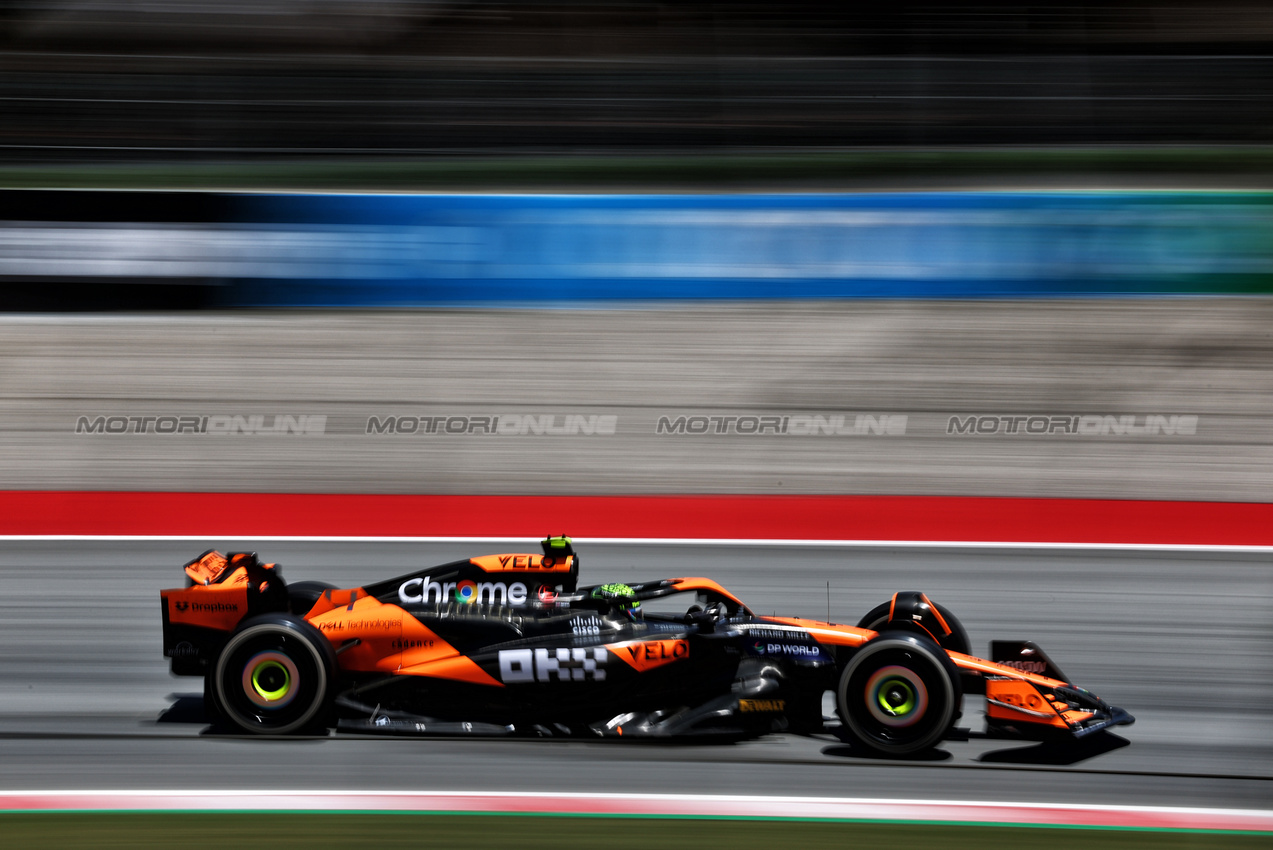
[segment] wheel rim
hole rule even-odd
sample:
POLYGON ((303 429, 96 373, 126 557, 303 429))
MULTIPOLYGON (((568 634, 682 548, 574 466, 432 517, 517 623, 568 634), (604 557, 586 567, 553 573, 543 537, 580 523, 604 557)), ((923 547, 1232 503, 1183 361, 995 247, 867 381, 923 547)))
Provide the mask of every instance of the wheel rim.
POLYGON ((928 690, 922 679, 913 671, 897 665, 891 665, 877 670, 868 680, 865 690, 867 708, 874 719, 890 728, 904 728, 914 724, 925 716, 928 704, 928 690))
POLYGON ((296 665, 287 655, 275 650, 269 650, 255 655, 245 664, 242 683, 244 693, 252 703, 263 708, 272 709, 283 708, 294 699, 298 690, 297 684, 300 677, 296 665))
POLYGON ((280 709, 296 698, 300 674, 293 660, 275 649, 256 654, 243 665, 243 692, 254 704, 266 709, 280 709))

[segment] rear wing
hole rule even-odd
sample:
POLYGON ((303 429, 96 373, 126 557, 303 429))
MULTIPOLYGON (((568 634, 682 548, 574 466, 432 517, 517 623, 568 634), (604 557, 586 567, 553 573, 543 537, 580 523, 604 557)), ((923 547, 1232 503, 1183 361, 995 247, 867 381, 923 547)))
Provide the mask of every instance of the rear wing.
POLYGON ((287 586, 277 565, 261 562, 254 552, 223 554, 215 550, 209 550, 184 565, 186 587, 161 590, 164 654, 171 659, 173 673, 180 675, 200 675, 233 629, 248 615, 288 610, 287 586))

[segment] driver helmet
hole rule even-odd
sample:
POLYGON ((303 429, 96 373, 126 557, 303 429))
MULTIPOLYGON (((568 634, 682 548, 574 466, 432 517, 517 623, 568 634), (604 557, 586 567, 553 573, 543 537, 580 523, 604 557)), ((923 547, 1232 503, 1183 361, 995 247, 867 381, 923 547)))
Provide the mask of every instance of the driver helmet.
POLYGON ((592 597, 607 600, 610 604, 632 619, 641 619, 640 602, 636 597, 635 591, 628 584, 612 583, 597 587, 592 592, 592 597))

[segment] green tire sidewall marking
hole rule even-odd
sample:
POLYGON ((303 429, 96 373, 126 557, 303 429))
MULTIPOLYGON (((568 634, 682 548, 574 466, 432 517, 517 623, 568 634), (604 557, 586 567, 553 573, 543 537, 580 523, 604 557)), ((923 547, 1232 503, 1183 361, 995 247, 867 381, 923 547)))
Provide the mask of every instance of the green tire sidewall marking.
POLYGON ((877 704, 885 711, 896 716, 902 716, 910 713, 915 709, 917 702, 914 690, 909 682, 899 677, 890 677, 880 683, 876 693, 877 704), (895 686, 900 687, 906 694, 904 702, 899 706, 894 706, 887 699, 884 693, 895 686))
POLYGON ((268 701, 276 701, 287 695, 292 683, 290 674, 284 665, 273 659, 269 659, 258 664, 252 671, 251 680, 254 689, 259 696, 268 701), (260 680, 261 675, 266 671, 276 669, 282 672, 284 682, 280 688, 273 690, 267 690, 260 680))

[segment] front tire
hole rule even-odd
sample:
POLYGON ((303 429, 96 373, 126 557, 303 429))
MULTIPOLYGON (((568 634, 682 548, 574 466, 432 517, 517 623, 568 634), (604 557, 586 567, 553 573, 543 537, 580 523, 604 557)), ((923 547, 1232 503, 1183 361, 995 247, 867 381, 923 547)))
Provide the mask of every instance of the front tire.
MULTIPOLYGON (((938 603, 931 603, 939 615, 944 619, 951 630, 951 634, 945 636, 939 632, 933 637, 943 649, 964 654, 971 654, 971 645, 967 632, 956 616, 948 609, 938 603)), ((872 609, 857 622, 857 627, 879 632, 889 628, 889 616, 893 602, 889 601, 881 604, 872 609)), ((921 630, 916 628, 917 633, 921 630)))
POLYGON ((957 670, 941 648, 930 640, 904 632, 885 632, 862 646, 851 658, 841 674, 836 694, 839 713, 852 742, 878 755, 901 756, 930 749, 944 738, 953 724, 962 697, 957 670))
POLYGON ((329 703, 336 660, 329 643, 317 629, 299 618, 283 615, 267 615, 245 621, 229 639, 216 660, 209 685, 216 709, 223 719, 243 731, 253 734, 287 734, 302 730, 316 723, 329 703))

